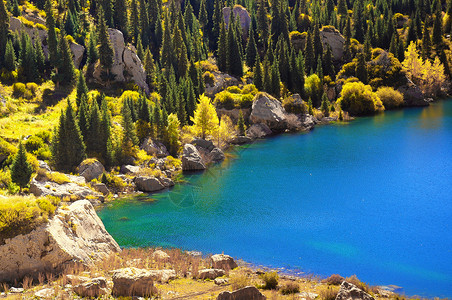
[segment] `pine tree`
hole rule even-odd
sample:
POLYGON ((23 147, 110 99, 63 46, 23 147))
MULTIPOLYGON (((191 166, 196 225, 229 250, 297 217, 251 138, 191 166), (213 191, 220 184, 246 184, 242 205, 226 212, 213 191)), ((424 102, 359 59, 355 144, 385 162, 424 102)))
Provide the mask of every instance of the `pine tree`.
POLYGON ((173 55, 174 49, 172 44, 171 31, 168 15, 166 13, 165 16, 165 25, 162 45, 160 53, 160 61, 162 68, 166 68, 168 72, 169 70, 172 65, 174 60, 173 55))
POLYGON ((187 92, 186 111, 188 119, 190 122, 188 123, 191 123, 191 119, 194 115, 194 112, 196 108, 196 97, 194 87, 193 88, 193 83, 190 78, 188 78, 187 83, 187 92))
POLYGON ((256 44, 254 38, 254 32, 252 27, 250 27, 248 43, 247 42, 246 53, 246 63, 249 68, 253 68, 255 64, 255 61, 257 53, 257 49, 256 44))
POLYGON ((432 36, 432 42, 435 47, 439 54, 438 50, 442 48, 443 43, 442 38, 442 15, 441 6, 439 2, 438 3, 437 8, 435 14, 432 36))
POLYGON ((99 40, 98 41, 99 45, 98 47, 99 57, 100 63, 107 75, 107 81, 109 81, 110 70, 113 64, 114 56, 114 50, 109 37, 107 25, 105 21, 102 9, 99 9, 99 23, 98 36, 99 40))
POLYGON ((174 30, 173 41, 173 47, 177 61, 176 68, 177 66, 177 71, 176 73, 178 78, 183 77, 186 75, 188 67, 187 49, 185 44, 183 40, 182 34, 180 29, 179 26, 175 26, 174 30))
POLYGON ((218 68, 220 71, 225 72, 227 71, 227 47, 228 43, 227 42, 227 37, 224 20, 223 22, 222 20, 220 27, 220 32, 218 42, 217 62, 218 68))
POLYGON ((97 60, 99 57, 98 48, 97 50, 96 44, 97 44, 95 36, 95 33, 92 29, 89 35, 89 40, 87 52, 87 63, 90 64, 94 64, 97 60))
POLYGON ((147 3, 145 0, 141 0, 139 1, 140 11, 140 21, 141 37, 141 41, 142 43, 146 48, 149 44, 149 36, 151 35, 150 28, 149 18, 148 13, 148 8, 147 3))
MULTIPOLYGON (((364 45, 364 49, 363 49, 366 61, 370 61, 371 57, 371 52, 372 48, 371 43, 371 35, 369 29, 366 35, 364 45)), ((398 35, 397 33, 393 34, 392 39, 396 40, 394 39, 399 36, 398 35)), ((391 52, 391 47, 390 45, 389 51, 391 52)))
POLYGON ((364 55, 363 53, 359 53, 357 59, 358 59, 355 72, 356 73, 356 77, 365 84, 367 84, 368 79, 368 75, 367 66, 364 55))
POLYGON ((199 11, 198 20, 204 29, 208 22, 208 16, 206 6, 206 0, 201 0, 199 11))
POLYGON ((240 136, 245 136, 246 132, 246 128, 243 115, 242 110, 240 110, 239 113, 237 124, 237 128, 240 136))
POLYGON ((81 103, 81 98, 84 97, 87 99, 88 88, 86 84, 85 78, 82 70, 80 70, 79 73, 76 89, 76 102, 77 108, 79 108, 81 103))
POLYGON ((113 27, 114 23, 113 18, 113 7, 112 0, 100 0, 102 5, 102 6, 98 9, 103 11, 104 19, 106 23, 107 27, 113 27))
POLYGON ((275 59, 272 66, 271 71, 271 94, 278 98, 280 97, 280 89, 281 91, 280 84, 280 79, 279 64, 277 59, 275 59))
POLYGON ((417 39, 416 29, 415 26, 413 18, 410 24, 406 40, 406 44, 407 46, 409 45, 411 41, 416 41, 417 39))
POLYGON ((144 59, 144 53, 141 37, 139 34, 136 45, 137 52, 137 55, 140 59, 142 62, 144 59))
POLYGON ((351 29, 350 18, 347 18, 345 29, 345 34, 344 53, 344 61, 347 62, 351 60, 352 56, 350 47, 351 45, 351 29))
POLYGON ((130 38, 134 41, 132 42, 136 42, 140 31, 139 32, 140 25, 139 10, 138 5, 136 0, 131 0, 130 9, 130 15, 129 24, 130 28, 129 32, 130 34, 130 38))
POLYGON ((322 63, 323 63, 323 74, 332 77, 330 78, 334 78, 335 72, 334 68, 333 59, 331 48, 328 44, 326 49, 322 63))
POLYGON ((8 38, 9 24, 9 19, 8 12, 7 12, 4 0, 0 0, 0 68, 3 64, 4 56, 8 38))
POLYGON ((113 163, 113 148, 111 138, 111 117, 107 102, 104 95, 102 93, 101 110, 101 126, 100 124, 101 132, 101 152, 103 157, 104 163, 108 166, 113 163))
POLYGON ((146 74, 146 81, 151 89, 154 89, 156 84, 156 67, 152 55, 151 51, 147 48, 144 59, 144 67, 146 74))
POLYGON ((114 23, 114 27, 121 31, 123 33, 125 41, 129 41, 129 21, 127 16, 128 8, 128 1, 124 0, 115 0, 114 5, 114 13, 113 17, 114 23))
POLYGON ((353 15, 354 33, 353 35, 355 39, 362 43, 364 39, 364 31, 363 8, 363 4, 361 0, 358 0, 354 2, 353 11, 353 15))
POLYGON ((89 120, 89 133, 87 137, 85 137, 86 143, 86 152, 91 156, 95 156, 100 158, 102 152, 101 127, 101 119, 100 115, 99 108, 97 101, 93 101, 90 111, 89 120))
POLYGON ((342 16, 342 17, 347 15, 348 7, 347 9, 347 4, 346 0, 338 0, 337 9, 338 14, 342 16))
POLYGON ((323 51, 323 44, 321 40, 319 26, 319 24, 315 24, 314 26, 313 37, 313 44, 315 57, 315 61, 322 57, 323 51))
POLYGON ((24 145, 20 140, 18 151, 15 156, 13 162, 11 166, 11 180, 20 187, 21 190, 28 185, 31 178, 32 172, 33 174, 33 169, 31 165, 27 160, 27 154, 24 145))
POLYGON ((26 32, 22 32, 21 41, 21 48, 20 63, 23 78, 27 81, 37 81, 40 75, 37 70, 36 65, 36 56, 35 52, 30 36, 26 32))
POLYGON ((45 58, 40 38, 37 36, 36 35, 34 44, 35 54, 36 67, 39 74, 43 74, 43 73, 45 70, 45 58))
POLYGON ((4 61, 4 67, 9 71, 14 71, 16 67, 16 58, 15 53, 11 40, 8 40, 6 47, 4 61))

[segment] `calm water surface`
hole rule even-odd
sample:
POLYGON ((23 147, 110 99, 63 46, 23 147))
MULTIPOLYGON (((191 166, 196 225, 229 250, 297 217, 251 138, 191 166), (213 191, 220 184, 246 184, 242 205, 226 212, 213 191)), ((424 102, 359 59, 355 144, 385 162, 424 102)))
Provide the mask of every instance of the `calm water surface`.
POLYGON ((187 183, 179 185, 168 191, 140 198, 121 200, 105 207, 99 214, 107 229, 122 247, 151 246, 175 247, 212 253, 223 252, 259 265, 279 267, 327 276, 335 272, 347 277, 356 273, 360 279, 374 285, 398 285, 409 295, 452 297, 452 101, 443 101, 426 108, 417 108, 385 113, 379 116, 359 119, 349 124, 317 127, 312 133, 280 136, 237 149, 234 158, 203 173, 185 176, 187 183))

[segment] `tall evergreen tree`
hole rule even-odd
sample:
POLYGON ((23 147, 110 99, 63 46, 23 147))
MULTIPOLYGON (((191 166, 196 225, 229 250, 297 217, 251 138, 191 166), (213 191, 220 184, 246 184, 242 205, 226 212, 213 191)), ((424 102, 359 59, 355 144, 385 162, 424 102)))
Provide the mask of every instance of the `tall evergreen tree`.
POLYGON ((262 67, 258 53, 256 56, 254 70, 254 74, 253 81, 254 79, 254 84, 258 90, 263 90, 263 80, 262 67))
POLYGON ((68 98, 66 111, 61 113, 60 117, 59 124, 55 130, 55 132, 52 143, 52 155, 56 169, 68 172, 73 171, 75 167, 81 163, 85 157, 85 145, 79 128, 76 119, 72 106, 68 98))
POLYGON ((228 43, 224 20, 221 23, 219 38, 218 42, 217 63, 218 69, 223 72, 227 71, 227 51, 228 43))
POLYGON ((153 89, 156 87, 156 68, 153 57, 151 51, 147 48, 144 59, 144 67, 146 74, 146 81, 150 88, 153 89))
POLYGON ((15 53, 11 40, 8 40, 6 47, 4 61, 4 67, 9 71, 14 71, 16 67, 16 58, 15 53))
POLYGON ((243 70, 242 61, 238 38, 236 35, 235 26, 233 19, 233 14, 231 14, 228 27, 227 40, 227 69, 230 74, 237 76, 243 76, 243 70))
POLYGON ((27 154, 24 145, 20 140, 18 151, 15 156, 13 162, 11 166, 11 178, 12 182, 16 183, 21 189, 27 186, 31 178, 32 172, 33 174, 33 169, 31 165, 27 160, 27 154))
POLYGON ((101 159, 102 150, 101 127, 101 118, 97 101, 93 101, 90 111, 89 120, 89 135, 85 138, 87 142, 86 143, 86 151, 90 156, 94 156, 101 159))
POLYGON ((365 84, 367 84, 368 79, 368 75, 367 66, 364 55, 363 53, 359 53, 357 56, 357 61, 355 73, 356 73, 356 77, 362 82, 365 84))
POLYGON ((428 58, 430 56, 431 52, 431 41, 429 32, 428 27, 428 22, 425 22, 423 31, 422 36, 422 56, 424 60, 428 58))
POLYGON ((129 105, 127 103, 123 103, 122 110, 122 120, 123 134, 121 144, 122 151, 123 157, 133 156, 135 153, 135 147, 138 143, 138 139, 136 133, 135 126, 133 122, 132 115, 129 105))
POLYGON ((243 115, 242 110, 240 110, 239 113, 237 125, 237 129, 240 136, 245 136, 246 132, 246 128, 243 115))
POLYGON ((80 70, 79 73, 76 89, 76 102, 77 108, 80 108, 81 100, 82 97, 86 97, 84 98, 87 99, 88 88, 86 84, 85 78, 82 70, 80 70))
POLYGON ((317 22, 314 26, 313 35, 313 44, 315 56, 315 60, 317 61, 318 59, 322 57, 323 51, 323 44, 321 40, 320 34, 319 25, 317 22))
POLYGON ((49 55, 49 61, 51 66, 56 68, 56 73, 58 73, 58 60, 59 62, 58 53, 58 43, 56 31, 55 26, 55 19, 53 13, 53 9, 51 0, 46 0, 45 10, 46 14, 46 26, 48 29, 48 35, 47 39, 49 55))
POLYGON ((169 22, 168 14, 165 14, 165 24, 163 38, 162 47, 160 53, 160 58, 161 66, 169 71, 174 61, 174 49, 172 43, 171 30, 169 22))
POLYGON ((259 0, 258 9, 256 19, 257 17, 257 23, 258 31, 260 35, 261 39, 261 42, 265 45, 266 45, 269 35, 269 25, 268 21, 266 5, 265 4, 266 0, 259 0))
POLYGON ((114 27, 121 31, 123 33, 125 41, 129 41, 129 23, 127 14, 128 10, 128 1, 126 0, 115 0, 114 5, 114 13, 113 17, 114 23, 114 27))
POLYGON ((99 40, 98 41, 99 44, 98 48, 99 56, 100 63, 106 73, 107 81, 111 80, 110 79, 110 70, 113 64, 114 60, 114 50, 109 37, 107 25, 105 21, 102 9, 99 9, 99 17, 98 36, 99 40))
POLYGON ((4 0, 0 0, 0 67, 1 67, 3 63, 8 36, 9 26, 9 18, 8 14, 4 0))
POLYGON ((78 111, 78 115, 77 117, 79 128, 86 146, 88 136, 89 134, 89 116, 90 116, 88 104, 86 95, 82 94, 80 98, 80 101, 78 111))
POLYGON ((130 31, 129 29, 130 39, 134 42, 136 42, 139 34, 140 32, 140 20, 139 9, 138 4, 136 0, 131 0, 130 7, 130 14, 129 25, 130 31))
POLYGON ((315 56, 313 43, 312 36, 310 31, 308 31, 306 41, 304 53, 305 57, 305 63, 306 69, 308 74, 312 72, 314 68, 316 60, 315 61, 315 56))
POLYGON ((442 17, 441 4, 438 2, 437 8, 435 12, 435 16, 433 25, 432 40, 434 46, 437 51, 437 53, 441 53, 439 51, 442 47, 443 43, 442 36, 442 17))
POLYGON ((69 47, 68 41, 65 36, 65 31, 60 31, 58 43, 58 53, 59 57, 58 68, 58 73, 54 75, 54 80, 57 84, 61 83, 64 85, 68 85, 72 84, 76 76, 75 71, 74 63, 72 57, 72 53, 69 47))
POLYGON ((344 53, 344 60, 347 62, 351 60, 352 58, 351 51, 350 46, 351 48, 351 29, 350 18, 347 18, 346 24, 345 27, 345 34, 344 53))
POLYGON ((248 67, 253 68, 255 64, 256 55, 258 54, 256 44, 254 38, 254 32, 252 27, 250 27, 248 43, 247 42, 246 53, 246 63, 248 67))
POLYGON ((37 36, 35 36, 34 45, 35 54, 36 68, 39 74, 43 74, 43 73, 45 70, 45 58, 44 53, 42 47, 41 39, 37 36))

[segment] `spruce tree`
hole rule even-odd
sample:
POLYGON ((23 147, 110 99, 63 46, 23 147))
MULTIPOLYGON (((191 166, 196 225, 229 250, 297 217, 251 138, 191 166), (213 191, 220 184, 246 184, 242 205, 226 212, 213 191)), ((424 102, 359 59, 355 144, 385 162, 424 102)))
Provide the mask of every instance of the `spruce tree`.
POLYGON ((111 165, 113 162, 113 148, 111 138, 111 115, 108 107, 107 102, 103 94, 102 93, 101 110, 101 151, 104 161, 107 166, 111 165))
POLYGON ((79 128, 76 119, 72 106, 68 98, 66 111, 61 113, 59 123, 55 131, 52 143, 52 154, 56 168, 63 171, 70 172, 74 170, 83 160, 85 157, 85 145, 79 128))
POLYGON ((60 31, 58 43, 59 60, 58 67, 58 73, 55 79, 57 83, 61 83, 64 85, 71 85, 74 80, 76 75, 75 73, 75 69, 72 57, 72 53, 69 47, 68 41, 65 36, 65 31, 60 31))
MULTIPOLYGON (((187 92, 186 111, 188 119, 188 120, 192 120, 189 118, 193 117, 194 112, 196 107, 196 98, 195 91, 193 85, 193 83, 190 78, 188 78, 187 83, 187 92)), ((191 124, 191 121, 188 122, 191 124)))
POLYGON ((362 0, 358 0, 354 2, 353 11, 353 15, 354 33, 353 35, 355 39, 362 43, 364 39, 364 31, 363 8, 364 10, 362 0))
POLYGON ((115 0, 114 7, 114 13, 113 17, 114 23, 114 27, 121 31, 123 33, 125 41, 129 41, 129 24, 127 15, 128 9, 128 1, 126 0, 115 0))
POLYGON ((367 66, 364 55, 363 53, 359 53, 357 59, 356 69, 355 70, 356 76, 359 80, 365 84, 367 84, 368 79, 368 75, 367 66))
POLYGON ((257 53, 258 53, 257 50, 256 44, 254 38, 254 32, 252 28, 253 27, 250 27, 249 36, 248 42, 246 48, 246 63, 249 68, 253 68, 255 64, 255 61, 257 53))
POLYGON ((325 117, 329 117, 330 109, 330 103, 326 94, 327 93, 323 93, 322 98, 321 110, 324 116, 325 117))
MULTIPOLYGON (((204 29, 208 22, 208 16, 206 6, 206 0, 201 0, 199 11, 198 20, 204 29)), ((232 14, 232 11, 231 12, 232 14)))
POLYGON ((323 64, 323 71, 324 75, 330 76, 333 80, 335 73, 333 61, 333 58, 331 48, 328 44, 324 55, 323 64))
POLYGON ((314 26, 313 37, 313 44, 315 56, 315 60, 317 61, 318 59, 322 57, 323 51, 323 44, 321 40, 319 26, 320 25, 316 23, 314 26))
POLYGON ((183 77, 187 74, 188 66, 187 49, 185 44, 183 40, 182 34, 180 28, 176 25, 174 29, 173 42, 173 51, 175 52, 176 60, 177 78, 183 77))
POLYGON ((423 31, 422 40, 422 57, 424 60, 428 58, 430 58, 429 57, 431 53, 431 42, 430 35, 428 30, 428 26, 427 22, 425 22, 423 31))
POLYGON ((409 45, 411 41, 416 41, 417 39, 416 29, 415 26, 413 18, 410 23, 406 40, 406 46, 408 46, 409 45))
POLYGON ((257 21, 258 32, 259 32, 261 39, 261 41, 265 46, 269 36, 269 25, 268 21, 266 5, 265 4, 266 0, 259 0, 258 8, 256 17, 257 21))
POLYGON ((34 46, 35 54, 36 67, 39 74, 43 74, 43 73, 45 70, 45 58, 44 53, 42 47, 41 41, 39 37, 40 36, 35 36, 34 46))
POLYGON ((121 142, 122 151, 123 157, 133 156, 135 153, 135 147, 138 143, 138 139, 136 135, 135 125, 134 125, 130 108, 127 103, 123 103, 122 110, 122 120, 123 134, 121 142))
POLYGON ((11 166, 11 180, 20 187, 21 190, 28 185, 32 175, 33 171, 31 164, 27 160, 27 154, 24 145, 20 140, 18 151, 15 156, 13 162, 11 166))
POLYGON ((107 81, 109 81, 110 70, 113 64, 114 56, 114 50, 111 43, 106 22, 105 23, 104 15, 102 9, 99 9, 99 17, 98 36, 99 40, 98 41, 99 45, 98 47, 99 57, 100 63, 107 75, 107 81))
POLYGON ((148 6, 146 1, 145 0, 141 0, 139 1, 140 11, 140 21, 141 37, 141 41, 142 43, 146 48, 149 44, 149 37, 151 34, 150 30, 150 26, 148 12, 148 6))
POLYGON ((433 25, 432 40, 434 46, 438 54, 443 44, 442 37, 442 16, 441 5, 438 3, 437 9, 436 9, 434 21, 433 25))
POLYGON ((254 69, 254 76, 253 78, 254 84, 258 90, 263 90, 263 80, 262 67, 259 56, 260 55, 256 54, 256 61, 254 69))
POLYGON ((156 67, 152 55, 151 51, 147 48, 144 59, 144 67, 146 74, 146 81, 149 86, 151 90, 155 88, 156 82, 156 67))
POLYGON ((141 37, 141 35, 139 35, 137 40, 136 47, 137 51, 137 55, 140 59, 142 62, 144 59, 144 53, 141 37))
POLYGON ((227 37, 224 20, 222 21, 220 26, 220 30, 218 42, 217 63, 218 69, 223 72, 227 72, 227 47, 228 43, 227 42, 227 37))
POLYGON ((16 67, 16 58, 15 53, 11 40, 8 40, 6 47, 4 61, 4 67, 9 71, 14 71, 16 67))
POLYGON ((171 30, 169 22, 168 14, 165 14, 165 25, 163 37, 162 45, 160 53, 160 63, 162 68, 166 68, 168 72, 169 70, 173 64, 174 60, 174 52, 172 42, 171 34, 171 30))
POLYGON ((351 48, 350 50, 351 44, 351 29, 350 18, 347 18, 345 29, 345 42, 343 48, 344 46, 344 52, 343 57, 344 55, 344 61, 347 62, 351 60, 352 59, 351 48))
POLYGON ((100 158, 102 153, 102 149, 101 126, 101 118, 97 101, 93 101, 90 111, 89 120, 89 133, 87 137, 85 137, 86 141, 86 151, 90 156, 94 156, 100 158))
POLYGON ((230 74, 241 77, 243 74, 243 68, 241 54, 240 50, 239 45, 238 37, 236 36, 235 25, 233 21, 233 15, 231 12, 231 16, 229 21, 227 37, 227 69, 230 74))
POLYGON ((0 68, 3 64, 4 56, 8 38, 9 24, 9 18, 8 13, 6 9, 5 1, 4 0, 0 0, 0 68))
POLYGON ((139 27, 140 29, 140 24, 139 11, 138 4, 136 0, 131 0, 130 9, 130 16, 129 23, 130 29, 129 31, 130 35, 130 39, 134 42, 136 42, 139 34, 140 32, 139 27))
POLYGON ((88 88, 86 84, 85 78, 82 70, 80 70, 79 73, 76 89, 76 104, 78 109, 80 107, 81 99, 84 95, 85 99, 87 99, 88 88))
POLYGON ((314 71, 313 70, 316 62, 311 32, 309 30, 308 32, 305 47, 304 53, 305 57, 305 64, 308 75, 309 74, 314 71))
POLYGON ((347 4, 346 0, 338 0, 337 9, 338 14, 342 17, 347 15, 348 7, 347 9, 347 4))
POLYGON ((98 48, 97 50, 96 44, 97 44, 94 30, 91 30, 91 31, 89 35, 89 40, 87 52, 87 63, 90 64, 94 64, 97 60, 99 57, 98 48))
POLYGON ((48 29, 48 35, 47 39, 49 55, 49 61, 51 66, 56 68, 56 73, 58 73, 58 60, 59 62, 58 53, 58 43, 56 31, 55 26, 55 19, 53 13, 53 9, 51 0, 46 0, 45 10, 46 14, 46 26, 48 29))
POLYGON ((275 59, 271 69, 271 77, 272 75, 271 82, 271 94, 278 98, 280 97, 280 89, 281 91, 280 84, 280 78, 279 65, 278 60, 275 59))
POLYGON ((20 15, 20 10, 19 5, 17 0, 11 0, 12 4, 11 2, 12 7, 11 8, 11 12, 14 17, 19 17, 20 15))
POLYGON ((78 109, 78 117, 77 117, 79 128, 86 146, 88 136, 89 134, 89 116, 90 114, 86 95, 82 94, 80 98, 80 101, 78 109))

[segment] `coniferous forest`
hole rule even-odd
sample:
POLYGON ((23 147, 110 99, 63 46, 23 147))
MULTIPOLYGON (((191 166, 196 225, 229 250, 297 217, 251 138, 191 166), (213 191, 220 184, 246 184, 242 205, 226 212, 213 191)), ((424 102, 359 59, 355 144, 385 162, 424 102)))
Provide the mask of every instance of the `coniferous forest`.
POLYGON ((316 124, 344 123, 360 117, 380 114, 384 111, 414 106, 428 106, 430 102, 451 94, 452 0, 83 0, 0 0, 0 246, 10 237, 29 232, 52 217, 57 208, 79 199, 87 199, 96 205, 113 200, 121 194, 161 191, 183 181, 182 172, 204 170, 212 164, 228 158, 227 149, 278 133, 310 131, 316 124))

